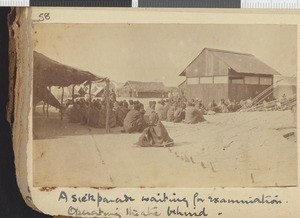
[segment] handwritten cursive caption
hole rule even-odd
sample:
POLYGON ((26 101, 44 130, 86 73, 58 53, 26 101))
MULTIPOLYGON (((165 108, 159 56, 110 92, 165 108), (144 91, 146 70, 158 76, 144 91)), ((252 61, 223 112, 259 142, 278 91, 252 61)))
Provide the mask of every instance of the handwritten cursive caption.
POLYGON ((68 204, 67 215, 78 217, 86 216, 109 217, 119 217, 117 218, 126 217, 198 217, 219 216, 224 215, 222 211, 213 211, 209 212, 206 206, 208 204, 220 204, 249 205, 276 205, 283 204, 283 202, 278 195, 267 195, 263 194, 256 197, 250 196, 244 199, 236 199, 224 198, 216 196, 201 196, 201 194, 197 192, 190 196, 180 196, 176 193, 157 193, 153 195, 145 195, 135 196, 127 194, 123 194, 117 197, 106 196, 99 192, 97 194, 91 193, 87 193, 83 195, 71 194, 61 190, 58 197, 58 202, 68 204), (94 205, 92 210, 86 209, 85 205, 90 204, 94 205), (136 204, 144 206, 141 210, 140 207, 135 207, 136 204), (103 208, 108 208, 111 210, 106 210, 103 208))

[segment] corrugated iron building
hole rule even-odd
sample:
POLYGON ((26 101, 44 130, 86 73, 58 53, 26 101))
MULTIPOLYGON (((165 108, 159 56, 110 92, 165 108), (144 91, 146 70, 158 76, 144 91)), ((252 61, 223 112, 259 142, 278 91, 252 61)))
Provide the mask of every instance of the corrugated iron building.
POLYGON ((255 57, 254 55, 223 50, 204 48, 200 54, 188 65, 180 75, 186 77, 184 88, 184 93, 187 99, 202 99, 205 105, 213 100, 218 101, 222 99, 227 99, 239 101, 248 99, 251 97, 253 98, 261 92, 273 84, 273 76, 279 74, 278 72, 255 57))

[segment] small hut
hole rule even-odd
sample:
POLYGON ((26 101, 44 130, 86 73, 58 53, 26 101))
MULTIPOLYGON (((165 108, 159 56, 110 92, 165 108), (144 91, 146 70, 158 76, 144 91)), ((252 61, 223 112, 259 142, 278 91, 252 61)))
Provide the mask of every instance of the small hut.
POLYGON ((162 98, 167 97, 167 91, 165 85, 161 82, 145 82, 131 81, 127 81, 121 89, 120 87, 119 94, 122 97, 147 98, 162 98))

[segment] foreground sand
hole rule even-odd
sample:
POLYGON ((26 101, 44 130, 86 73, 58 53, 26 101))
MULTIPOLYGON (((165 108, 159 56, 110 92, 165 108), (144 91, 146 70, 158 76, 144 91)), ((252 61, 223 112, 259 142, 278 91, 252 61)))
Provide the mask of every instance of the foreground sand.
POLYGON ((295 115, 290 111, 277 112, 257 112, 222 114, 218 114, 210 116, 205 116, 206 122, 193 125, 168 123, 164 123, 175 143, 174 147, 168 148, 141 148, 134 145, 140 134, 128 134, 120 133, 120 128, 113 128, 110 134, 106 134, 104 129, 89 128, 81 125, 68 123, 67 120, 60 121, 57 112, 51 113, 48 119, 41 115, 34 118, 34 142, 33 146, 34 172, 34 185, 51 187, 60 186, 121 187, 188 187, 237 186, 241 187, 256 186, 284 186, 297 185, 297 151, 296 136, 291 134, 289 139, 282 136, 288 133, 296 132, 295 115))

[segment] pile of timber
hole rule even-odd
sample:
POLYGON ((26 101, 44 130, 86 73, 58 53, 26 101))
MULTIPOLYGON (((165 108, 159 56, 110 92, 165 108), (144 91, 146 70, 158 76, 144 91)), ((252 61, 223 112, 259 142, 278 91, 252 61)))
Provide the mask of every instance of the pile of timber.
POLYGON ((240 110, 242 112, 259 111, 263 111, 282 110, 291 109, 295 107, 297 103, 296 94, 294 94, 292 95, 281 99, 277 99, 269 102, 263 102, 259 104, 256 104, 251 107, 247 108, 242 108, 244 109, 240 110))
POLYGON ((270 85, 269 87, 260 93, 254 98, 252 100, 250 104, 248 103, 247 103, 240 108, 237 112, 240 112, 248 109, 253 107, 254 106, 260 105, 263 101, 273 93, 273 85, 270 85))

